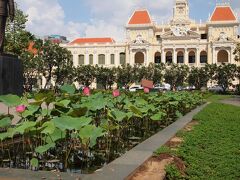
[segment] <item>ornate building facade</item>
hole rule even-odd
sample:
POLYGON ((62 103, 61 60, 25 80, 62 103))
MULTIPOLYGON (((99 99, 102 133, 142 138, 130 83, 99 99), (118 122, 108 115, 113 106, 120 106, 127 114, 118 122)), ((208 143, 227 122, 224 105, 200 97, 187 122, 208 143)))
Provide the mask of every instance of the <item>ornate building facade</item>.
POLYGON ((167 24, 160 25, 153 22, 150 13, 145 9, 136 10, 130 18, 126 26, 126 43, 120 43, 116 42, 111 38, 79 38, 65 45, 62 45, 72 52, 74 65, 76 66, 81 65, 94 64, 102 65, 108 67, 118 66, 127 63, 134 65, 135 63, 147 65, 150 63, 172 63, 185 64, 191 66, 203 66, 207 63, 211 64, 215 63, 219 64, 224 63, 235 63, 233 52, 235 48, 236 44, 240 42, 240 38, 238 34, 239 22, 236 15, 233 11, 229 4, 217 4, 212 14, 206 23, 197 23, 189 18, 189 7, 188 0, 176 0, 171 21, 167 24))

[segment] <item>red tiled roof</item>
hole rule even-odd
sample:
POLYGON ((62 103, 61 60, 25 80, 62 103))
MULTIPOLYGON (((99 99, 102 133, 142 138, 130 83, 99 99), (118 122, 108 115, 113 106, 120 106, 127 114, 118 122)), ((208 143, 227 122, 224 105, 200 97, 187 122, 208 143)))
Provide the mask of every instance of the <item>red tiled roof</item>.
POLYGON ((133 24, 150 24, 152 22, 149 14, 147 10, 138 10, 134 12, 128 23, 128 24, 132 25, 133 24))
POLYGON ((89 44, 96 43, 113 43, 115 42, 114 39, 110 38, 80 38, 76 39, 69 44, 82 44, 91 43, 89 44))
POLYGON ((214 12, 211 17, 210 21, 235 21, 236 19, 236 18, 230 6, 219 6, 218 8, 217 6, 214 12))

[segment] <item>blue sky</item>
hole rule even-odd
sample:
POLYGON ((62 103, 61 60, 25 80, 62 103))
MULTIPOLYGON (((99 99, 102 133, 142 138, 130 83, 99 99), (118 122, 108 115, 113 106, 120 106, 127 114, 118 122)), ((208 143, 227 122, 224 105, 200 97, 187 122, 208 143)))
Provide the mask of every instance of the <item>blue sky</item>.
MULTIPOLYGON (((16 0, 23 11, 30 16, 27 27, 30 31, 37 35, 42 36, 50 34, 58 34, 67 36, 70 40, 79 37, 107 37, 107 36, 115 38, 117 40, 124 40, 124 28, 129 18, 135 9, 142 8, 148 9, 154 20, 159 23, 168 22, 172 15, 172 11, 175 0, 16 0)), ((199 22, 201 18, 204 23, 213 11, 216 4, 216 0, 189 0, 190 8, 190 18, 199 22)), ((240 12, 240 0, 230 0, 232 8, 239 14, 240 12)))

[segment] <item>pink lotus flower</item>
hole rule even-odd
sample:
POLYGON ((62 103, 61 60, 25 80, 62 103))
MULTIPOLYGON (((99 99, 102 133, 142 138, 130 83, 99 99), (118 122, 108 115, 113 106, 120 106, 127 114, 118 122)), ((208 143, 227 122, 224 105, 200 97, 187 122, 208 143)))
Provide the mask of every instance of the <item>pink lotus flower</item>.
POLYGON ((117 89, 112 91, 114 92, 112 93, 114 97, 116 97, 120 96, 120 91, 117 89))
POLYGON ((150 89, 145 87, 144 89, 144 93, 148 94, 150 91, 150 89))
POLYGON ((26 106, 24 105, 20 105, 16 107, 16 111, 19 113, 23 113, 26 109, 26 106))
POLYGON ((88 87, 84 87, 83 92, 84 95, 89 96, 90 96, 91 92, 90 94, 90 88, 88 87))

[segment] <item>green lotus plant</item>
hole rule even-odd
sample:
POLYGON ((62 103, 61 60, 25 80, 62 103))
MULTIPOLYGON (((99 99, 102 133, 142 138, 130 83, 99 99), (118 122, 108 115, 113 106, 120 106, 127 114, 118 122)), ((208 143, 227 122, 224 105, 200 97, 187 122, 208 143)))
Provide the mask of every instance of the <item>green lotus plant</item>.
MULTIPOLYGON (((48 170, 47 164, 50 162, 59 162, 58 165, 62 163, 65 167, 60 170, 65 170, 73 168, 74 164, 81 164, 81 169, 92 168, 93 165, 100 166, 111 161, 144 140, 171 123, 201 103, 201 94, 188 92, 168 93, 163 94, 159 93, 152 93, 146 94, 143 92, 134 93, 122 92, 116 97, 112 92, 93 92, 88 96, 78 93, 74 86, 70 85, 65 85, 60 88, 62 93, 56 94, 52 91, 41 91, 33 96, 33 99, 22 98, 12 95, 0 96, 0 101, 10 108, 15 106, 24 105, 24 111, 17 113, 21 118, 14 126, 12 123, 14 116, 9 113, 0 116, 0 157, 6 158, 14 162, 15 166, 19 168, 31 168, 48 170), (20 158, 23 163, 19 163, 20 158)), ((3 163, 2 159, 0 158, 0 165, 3 163)))

